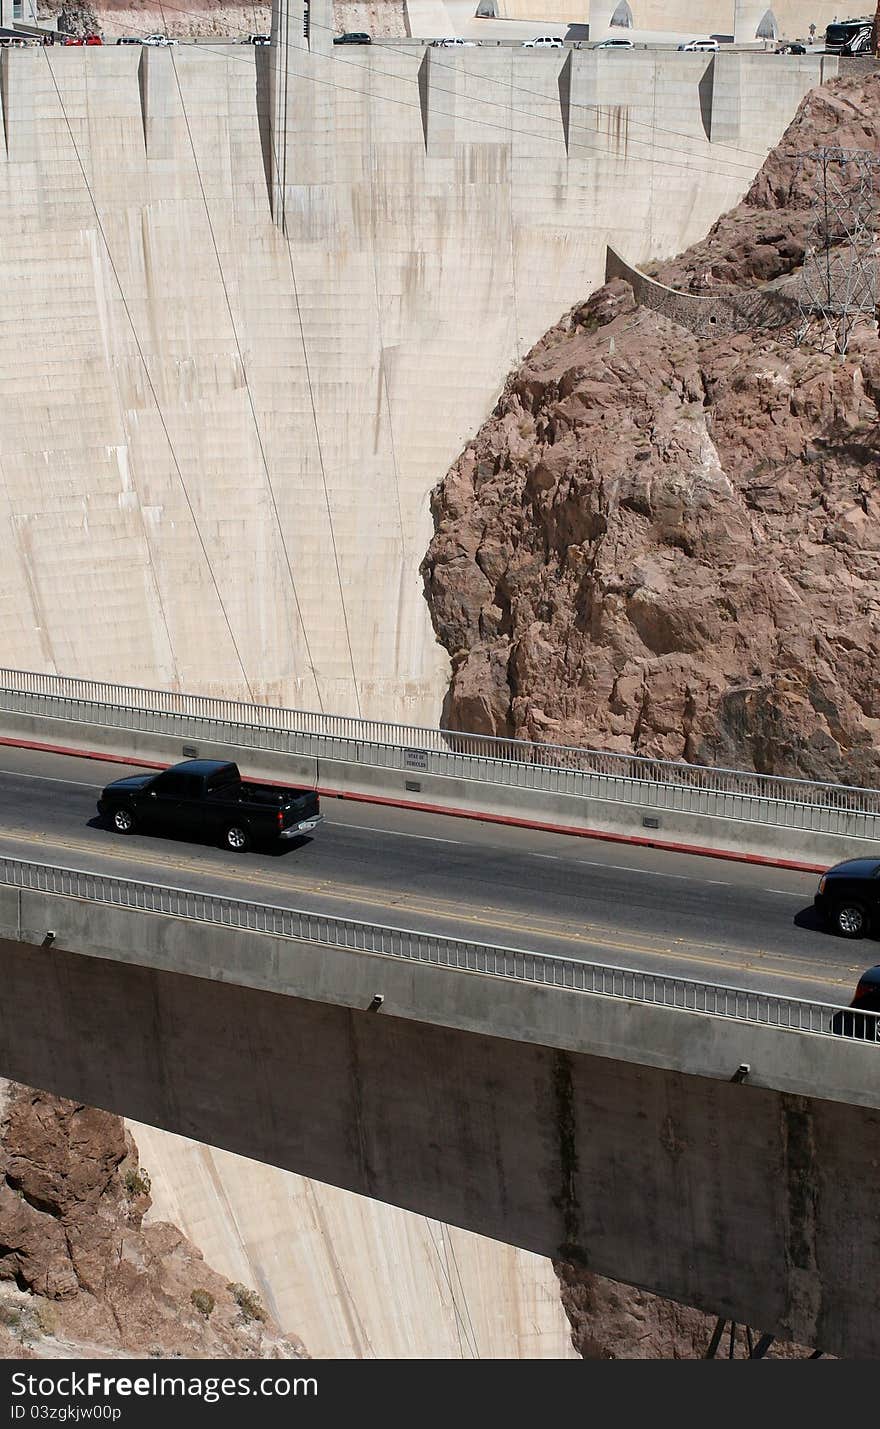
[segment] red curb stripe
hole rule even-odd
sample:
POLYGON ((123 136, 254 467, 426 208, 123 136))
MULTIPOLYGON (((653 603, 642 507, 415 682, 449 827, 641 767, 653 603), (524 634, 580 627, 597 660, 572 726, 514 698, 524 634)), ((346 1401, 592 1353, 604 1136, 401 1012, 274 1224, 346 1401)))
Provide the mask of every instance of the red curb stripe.
POLYGON ((328 789, 317 789, 318 795, 346 800, 375 803, 460 818, 512 826, 656 849, 796 871, 824 873, 828 866, 776 859, 761 855, 687 844, 654 840, 645 837, 548 823, 491 813, 452 808, 424 803, 397 800, 388 797, 328 789))
POLYGON ((30 749, 62 755, 130 765, 138 765, 149 768, 164 769, 170 766, 164 763, 86 750, 79 750, 45 743, 0 737, 0 745, 30 749))
MULTIPOLYGON (((560 825, 499 814, 446 807, 423 802, 407 801, 384 796, 318 787, 315 792, 320 796, 381 805, 476 821, 524 828, 691 855, 801 872, 824 873, 828 866, 791 860, 777 859, 762 855, 652 839, 641 836, 560 825)), ((62 755, 157 769, 170 768, 167 763, 41 743, 0 737, 0 744, 62 755)), ((279 788, 295 788, 303 786, 272 779, 279 788)))

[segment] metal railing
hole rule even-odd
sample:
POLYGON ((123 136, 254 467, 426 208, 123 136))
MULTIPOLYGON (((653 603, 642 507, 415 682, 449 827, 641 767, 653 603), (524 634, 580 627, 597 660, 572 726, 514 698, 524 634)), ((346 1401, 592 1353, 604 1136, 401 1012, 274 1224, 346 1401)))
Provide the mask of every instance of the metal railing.
POLYGON ((405 929, 358 922, 317 913, 9 858, 0 856, 0 885, 183 919, 329 947, 376 954, 412 962, 678 1010, 812 1034, 834 1035, 833 1018, 859 1019, 855 1036, 876 1041, 880 1014, 851 1012, 828 1004, 502 946, 483 944, 405 929))
POLYGON ((880 839, 880 791, 876 790, 662 760, 644 756, 530 742, 241 702, 234 700, 0 668, 0 710, 251 749, 299 755, 406 772, 415 771, 497 786, 566 795, 647 809, 720 817, 737 822, 864 839, 880 839))

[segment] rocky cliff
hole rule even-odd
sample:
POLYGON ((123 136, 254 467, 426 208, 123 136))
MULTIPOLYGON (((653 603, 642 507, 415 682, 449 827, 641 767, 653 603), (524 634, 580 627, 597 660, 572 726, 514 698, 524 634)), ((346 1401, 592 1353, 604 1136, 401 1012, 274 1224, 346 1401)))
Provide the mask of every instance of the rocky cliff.
POLYGON ((137 1148, 118 1117, 9 1082, 0 1082, 0 1358, 194 1357, 199 1358, 304 1358, 305 1352, 299 1340, 283 1336, 270 1321, 256 1292, 244 1285, 228 1283, 205 1264, 201 1255, 172 1224, 143 1224, 150 1202, 150 1175, 139 1165, 137 1148))
MULTIPOLYGON (((184 0, 179 4, 167 4, 160 0, 39 0, 38 13, 41 19, 56 19, 61 32, 75 35, 102 34, 106 43, 114 43, 118 35, 141 37, 149 33, 164 33, 174 37, 208 39, 212 37, 242 39, 251 33, 269 33, 271 22, 271 3, 237 3, 233 0, 184 0)), ((377 38, 404 37, 407 33, 404 0, 333 0, 333 31, 366 30, 377 38)))
MULTIPOLYGON (((568 315, 539 342, 508 381, 492 415, 431 497, 436 532, 422 567, 434 627, 453 664, 443 722, 453 728, 875 785, 880 777, 880 700, 876 677, 880 647, 880 488, 877 480, 880 349, 874 327, 860 329, 843 359, 784 334, 760 332, 704 339, 637 305, 629 284, 615 279, 568 315)), ((810 95, 738 210, 722 218, 703 243, 656 271, 662 281, 688 288, 765 281, 790 273, 802 259, 813 178, 797 154, 826 141, 876 150, 880 144, 880 75, 840 80, 810 95)))

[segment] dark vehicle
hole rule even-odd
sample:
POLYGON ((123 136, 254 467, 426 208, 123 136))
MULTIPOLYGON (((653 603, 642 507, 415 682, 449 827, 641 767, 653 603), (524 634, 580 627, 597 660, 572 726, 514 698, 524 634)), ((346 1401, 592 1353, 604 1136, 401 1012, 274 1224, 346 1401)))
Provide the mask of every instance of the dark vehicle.
POLYGON ((364 32, 348 32, 333 38, 333 44, 372 44, 370 35, 364 32))
POLYGON ((776 46, 775 54, 787 54, 802 55, 808 52, 805 44, 798 42, 786 42, 776 46))
POLYGON ((241 43, 259 46, 267 46, 271 44, 271 36, 263 34, 250 34, 241 43))
POLYGON ((880 966, 873 966, 865 971, 860 978, 852 1001, 849 1008, 835 1013, 832 1018, 831 1029, 834 1033, 862 1040, 877 1041, 880 1024, 875 1017, 862 1015, 868 1013, 880 1013, 880 966))
POLYGON ((119 37, 116 41, 116 45, 143 45, 143 40, 139 37, 119 37))
POLYGON ((160 773, 129 776, 113 782, 104 789, 98 802, 98 813, 123 835, 139 829, 170 832, 186 839, 214 839, 231 850, 242 851, 259 840, 289 839, 312 830, 322 820, 317 793, 307 789, 282 789, 275 786, 242 781, 236 763, 210 760, 185 760, 160 773))
POLYGON ((829 869, 821 878, 814 899, 815 909, 821 918, 843 936, 853 938, 865 936, 876 923, 880 909, 880 859, 858 858, 842 862, 829 869))
POLYGON ((867 28, 869 39, 873 21, 873 17, 863 17, 830 23, 827 27, 825 34, 825 52, 849 54, 859 53, 864 42, 861 37, 867 28), (860 47, 853 50, 852 45, 858 38, 860 47))

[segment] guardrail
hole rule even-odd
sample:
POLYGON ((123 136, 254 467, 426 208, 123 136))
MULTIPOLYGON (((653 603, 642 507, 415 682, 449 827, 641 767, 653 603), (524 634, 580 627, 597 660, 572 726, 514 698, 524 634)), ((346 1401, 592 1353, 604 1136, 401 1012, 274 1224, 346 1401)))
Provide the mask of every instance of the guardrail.
POLYGON ((880 839, 880 791, 657 759, 649 757, 521 741, 240 702, 232 700, 0 668, 0 710, 101 727, 165 735, 240 748, 287 753, 378 768, 468 780, 477 784, 572 796, 642 809, 718 817, 739 823, 867 840, 880 839))
POLYGON ((835 1015, 850 1019, 848 1033, 869 1041, 878 1040, 880 1014, 845 1011, 833 1005, 512 948, 477 943, 388 926, 363 923, 305 911, 4 857, 0 859, 0 882, 6 886, 279 937, 285 939, 386 956, 402 960, 546 986, 582 994, 596 995, 818 1035, 837 1035, 831 1025, 835 1015))

